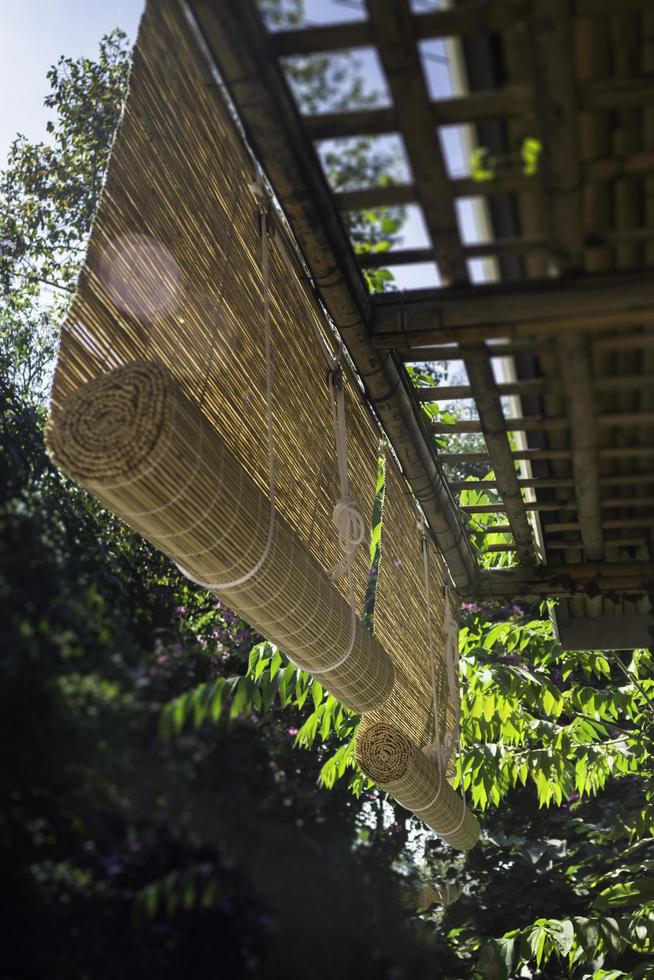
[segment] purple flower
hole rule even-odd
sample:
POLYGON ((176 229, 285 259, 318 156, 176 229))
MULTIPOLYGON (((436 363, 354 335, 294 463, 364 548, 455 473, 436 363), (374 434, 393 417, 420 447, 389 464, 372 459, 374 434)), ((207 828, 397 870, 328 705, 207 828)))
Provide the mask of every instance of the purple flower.
POLYGON ((294 726, 292 726, 287 729, 287 733, 292 736, 296 736, 298 733, 298 728, 294 726))
POLYGON ((176 612, 180 614, 185 614, 187 611, 187 607, 184 605, 180 605, 176 607, 176 612))

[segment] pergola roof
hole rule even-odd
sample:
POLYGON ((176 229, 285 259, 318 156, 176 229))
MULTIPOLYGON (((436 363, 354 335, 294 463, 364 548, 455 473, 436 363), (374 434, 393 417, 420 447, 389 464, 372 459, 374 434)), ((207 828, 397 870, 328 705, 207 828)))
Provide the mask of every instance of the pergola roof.
POLYGON ((459 590, 462 595, 566 595, 557 615, 563 640, 578 645, 627 646, 647 643, 647 584, 654 576, 651 553, 654 489, 654 283, 644 271, 654 261, 654 16, 649 0, 480 0, 437 11, 414 14, 408 0, 365 0, 365 20, 269 33, 251 0, 190 0, 189 10, 291 226, 323 302, 338 327, 459 590), (427 247, 382 254, 384 265, 435 260, 443 287, 370 295, 341 218, 342 211, 409 203, 421 207, 430 241, 427 247), (375 48, 392 98, 389 106, 303 116, 284 76, 284 57, 364 47, 375 48), (412 174, 408 183, 333 193, 323 174, 315 144, 324 138, 399 133, 412 174), (437 127, 473 123, 477 139, 506 161, 491 180, 449 177, 437 127), (447 99, 431 99, 420 54, 421 40, 450 37, 467 69, 467 92, 447 99), (486 507, 506 515, 491 533, 506 532, 507 540, 490 548, 517 552, 519 568, 481 572, 470 544, 464 513, 486 507), (432 360, 462 360, 468 384, 432 389, 415 389, 404 365, 432 360), (495 480, 479 482, 497 494, 498 504, 458 507, 456 496, 464 487, 446 474, 470 464, 488 463, 495 480), (455 200, 470 195, 484 196, 494 236, 487 244, 463 244, 455 200), (474 399, 478 420, 428 426, 420 410, 420 401, 474 399), (456 454, 439 448, 433 437, 459 431, 482 433, 485 452, 456 454), (525 137, 539 140, 543 148, 536 175, 523 174, 518 150, 525 137), (481 285, 470 280, 469 259, 493 257, 500 281, 481 285), (492 360, 513 359, 514 378, 498 382, 492 360))

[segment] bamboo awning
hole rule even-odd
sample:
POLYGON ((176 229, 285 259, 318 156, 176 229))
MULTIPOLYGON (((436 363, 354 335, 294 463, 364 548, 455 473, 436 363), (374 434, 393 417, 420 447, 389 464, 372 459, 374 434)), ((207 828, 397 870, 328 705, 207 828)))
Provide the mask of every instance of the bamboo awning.
MULTIPOLYGON (((350 499, 359 505, 364 525, 374 507, 383 432, 356 373, 346 359, 339 361, 340 339, 264 181, 223 92, 211 83, 211 67, 188 9, 174 0, 149 0, 140 26, 129 86, 85 260, 63 332, 54 377, 47 435, 48 450, 59 467, 174 561, 187 576, 215 593, 343 704, 363 716, 356 754, 362 769, 452 845, 467 850, 479 837, 477 820, 453 787, 458 690, 452 650, 452 599, 446 566, 425 530, 422 516, 391 451, 386 460, 381 565, 370 567, 370 541, 364 539, 344 577, 332 573, 343 557, 332 516, 342 488, 342 443, 333 417, 335 373, 342 386, 350 499), (358 618, 373 577, 376 583, 372 630, 358 618)), ((452 536, 452 548, 462 549, 462 539, 452 536)), ((442 479, 432 459, 434 479, 442 479)))
POLYGON ((481 0, 427 12, 414 11, 409 0, 367 0, 355 21, 277 31, 267 28, 252 0, 190 0, 186 9, 204 45, 208 68, 219 72, 254 151, 268 175, 322 297, 345 342, 461 596, 560 596, 557 618, 562 642, 572 646, 628 647, 648 644, 649 588, 654 577, 652 547, 654 475, 654 286, 649 274, 654 258, 654 15, 648 0, 481 0), (383 105, 304 115, 285 78, 285 59, 372 48, 381 66, 390 98, 383 105), (411 174, 407 182, 335 192, 325 179, 316 148, 322 140, 395 133, 402 141, 411 174), (344 212, 398 204, 420 207, 429 239, 425 247, 357 258, 341 221, 344 212), (487 180, 449 174, 439 138, 441 126, 471 125, 474 141, 500 161, 487 180), (369 296, 362 275, 362 264, 400 265, 435 260, 443 286, 369 296), (436 100, 429 93, 421 45, 433 38, 446 38, 465 78, 461 91, 436 100), (481 571, 471 549, 467 520, 485 509, 498 513, 487 532, 504 536, 488 550, 516 553, 518 568, 481 571), (461 361, 467 383, 433 390, 413 388, 405 365, 440 360, 461 361), (456 201, 471 195, 481 200, 492 232, 487 241, 469 244, 462 237, 456 201), (448 425, 424 422, 419 402, 473 400, 477 417, 448 425), (457 506, 465 466, 486 467, 494 479, 482 483, 493 504, 457 506), (478 452, 458 453, 445 443, 456 432, 479 433, 485 446, 478 452), (482 258, 494 262, 495 283, 472 282, 470 262, 482 258), (525 172, 520 152, 525 140, 537 140, 542 149, 534 173, 525 172), (493 366, 499 359, 510 367, 499 380, 493 366))

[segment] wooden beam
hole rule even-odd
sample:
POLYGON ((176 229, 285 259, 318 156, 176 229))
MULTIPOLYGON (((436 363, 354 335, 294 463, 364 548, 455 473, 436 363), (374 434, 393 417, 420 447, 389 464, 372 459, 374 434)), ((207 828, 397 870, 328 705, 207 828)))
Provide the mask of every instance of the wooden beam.
MULTIPOLYGON (((431 346, 436 343, 449 344, 481 343, 494 340, 528 338, 536 341, 569 331, 593 329, 593 314, 589 312, 575 316, 563 314, 560 318, 541 318, 523 322, 493 324, 489 323, 478 326, 456 327, 433 327, 420 330, 410 327, 406 330, 374 333, 372 339, 373 347, 378 350, 415 349, 431 346)), ((597 329, 619 329, 628 324, 641 323, 652 318, 652 312, 636 309, 625 312, 597 312, 595 317, 597 329)), ((651 342, 646 341, 632 345, 636 349, 654 346, 654 337, 651 342)), ((621 344, 617 341, 614 349, 621 349, 621 344)), ((384 317, 386 328, 389 321, 384 317)))
POLYGON ((646 507, 650 508, 654 507, 654 496, 647 496, 643 497, 622 497, 604 498, 600 501, 602 509, 617 508, 628 508, 626 509, 646 507))
POLYGON ((515 15, 510 5, 492 0, 472 0, 472 2, 450 8, 423 13, 415 16, 415 29, 417 37, 422 39, 494 32, 500 28, 508 19, 515 15))
MULTIPOLYGON (((527 512, 557 512, 561 510, 576 510, 576 501, 539 502, 523 502, 523 509, 527 512)), ((503 508, 500 501, 499 505, 491 504, 462 505, 461 510, 465 513, 503 513, 503 508)))
POLYGON ((286 57, 347 50, 371 46, 372 40, 369 21, 360 21, 342 22, 311 27, 306 27, 270 32, 269 37, 271 47, 277 57, 286 57))
MULTIPOLYGON (((518 83, 500 89, 476 92, 464 96, 438 100, 430 103, 430 127, 479 122, 483 120, 534 116, 534 107, 528 89, 518 83)), ((315 141, 365 135, 380 135, 398 131, 398 118, 392 106, 317 114, 302 117, 310 139, 315 141)), ((622 79, 611 78, 592 82, 583 87, 579 95, 580 108, 586 111, 608 110, 641 105, 652 97, 652 79, 648 76, 622 79)))
MULTIPOLYGON (((355 49, 373 45, 373 37, 368 20, 361 20, 270 32, 271 46, 277 56, 282 57, 355 49)), ((416 15, 414 19, 416 36, 423 39, 490 33, 500 30, 512 15, 509 5, 492 3, 487 0, 474 0, 463 6, 416 15)), ((578 16, 600 17, 613 13, 626 14, 647 8, 650 0, 576 0, 574 13, 578 16)))
MULTIPOLYGON (((528 478, 519 478, 518 483, 521 488, 544 489, 567 487, 573 488, 574 484, 573 478, 566 480, 559 477, 548 478, 530 477, 528 478)), ((455 492, 459 492, 463 490, 476 490, 497 489, 497 481, 493 480, 483 480, 479 481, 475 480, 461 481, 450 481, 449 485, 451 490, 455 492)))
MULTIPOLYGON (((411 204, 417 200, 417 192, 414 184, 397 184, 387 186, 356 189, 335 193, 335 200, 340 211, 361 210, 380 207, 411 204)), ((520 173, 510 172, 504 173, 500 172, 490 181, 475 181, 472 177, 454 178, 449 180, 450 193, 455 197, 487 196, 513 193, 533 187, 533 178, 527 177, 520 173)))
POLYGON ((613 562, 562 564, 552 564, 534 569, 495 569, 482 574, 479 593, 481 597, 556 596, 574 595, 577 591, 581 592, 592 581, 600 591, 641 591, 654 580, 654 563, 647 561, 613 562))
MULTIPOLYGON (((654 473, 631 473, 624 475, 600 476, 600 485, 605 487, 616 486, 620 487, 654 483, 654 473)), ((632 451, 634 456, 640 455, 639 451, 640 447, 635 446, 632 451)), ((604 456, 612 450, 600 450, 600 457, 604 456)), ((650 448, 650 453, 654 455, 654 448, 650 448)))
POLYGON ((634 271, 619 274, 570 276, 564 279, 508 284, 487 284, 466 288, 447 288, 379 294, 371 298, 374 311, 374 343, 377 348, 410 348, 470 340, 509 338, 556 334, 576 329, 598 330, 651 322, 654 318, 654 279, 634 271))
MULTIPOLYGON (((447 361, 462 360, 464 355, 459 346, 438 346, 431 345, 412 349, 396 349, 405 362, 412 363, 431 361, 447 361)), ((534 350, 534 342, 525 339, 510 343, 486 344, 486 350, 487 356, 496 359, 511 357, 534 350)))
POLYGON ((595 377, 593 380, 593 386, 595 390, 600 392, 625 390, 630 391, 637 390, 643 387, 651 387, 654 391, 654 374, 650 373, 637 374, 617 375, 604 377, 595 377))
POLYGON ((626 350, 649 350, 654 349, 654 331, 650 327, 646 332, 642 330, 626 333, 598 337, 593 339, 592 343, 594 350, 598 352, 626 350))
POLYGON ((654 154, 651 150, 620 155, 613 155, 585 162, 582 166, 583 182, 598 183, 608 182, 617 178, 645 176, 654 173, 654 154))
POLYGON ((384 135, 396 132, 398 128, 397 114, 393 106, 386 107, 324 113, 303 116, 302 121, 308 138, 316 142, 326 140, 362 136, 384 135))
MULTIPOLYGON (((533 417, 503 419, 503 424, 504 431, 533 431, 561 430, 569 428, 569 421, 566 417, 552 418, 533 417)), ((435 434, 474 433, 481 433, 483 429, 480 420, 458 420, 449 424, 437 421, 430 423, 430 429, 435 434)), ((494 458, 491 450, 491 460, 494 458)))
MULTIPOLYGON (((271 45, 278 57, 283 57, 352 49, 374 45, 374 38, 369 21, 363 20, 279 31, 270 34, 271 45)), ((485 33, 498 29, 509 14, 502 5, 493 4, 487 0, 475 0, 461 7, 434 11, 414 16, 414 27, 417 38, 423 39, 485 33)))
POLYGON ((634 412, 630 413, 603 413, 597 416, 597 423, 602 426, 610 427, 633 426, 645 426, 654 425, 654 412, 634 412))
MULTIPOLYGON (((511 254, 522 254, 535 251, 542 251, 548 249, 548 243, 541 239, 529 239, 516 238, 512 239, 497 239, 492 241, 462 246, 464 258, 484 257, 511 254)), ((412 248, 372 253, 363 253, 358 256, 359 263, 364 268, 376 268, 433 261, 433 250, 429 248, 412 248)))
MULTIPOLYGON (((416 387, 416 394, 419 401, 424 402, 437 402, 472 399, 472 388, 468 385, 443 385, 436 387, 416 387)), ((545 379, 526 379, 522 381, 509 383, 497 383, 498 394, 502 396, 520 396, 537 395, 542 392, 545 384, 545 379)))
MULTIPOLYGON (((654 527, 654 518, 649 516, 643 517, 607 519, 602 521, 602 527, 606 529, 637 528, 647 528, 654 527)), ((583 531, 581 522, 562 522, 558 523, 549 523, 542 528, 546 534, 555 532, 574 531, 583 531)))
MULTIPOLYGON (((580 539, 573 541, 566 539, 548 539, 547 544, 547 550, 548 554, 553 551, 573 551, 581 553, 583 547, 580 539)), ((643 535, 637 537, 631 536, 627 538, 620 534, 619 538, 612 537, 610 533, 605 535, 605 545, 614 547, 618 545, 621 547, 628 547, 641 546, 645 543, 645 539, 643 535)))
MULTIPOLYGON (((557 431, 568 429, 570 425, 568 417, 529 417, 513 418, 509 417, 505 419, 506 431, 557 431)), ((647 426, 654 425, 654 412, 636 412, 632 413, 604 413, 597 415, 596 421, 599 426, 608 427, 616 427, 647 426)), ((451 434, 459 432, 474 433, 483 432, 480 420, 458 420, 449 424, 436 421, 429 424, 431 431, 437 434, 451 434)), ((629 477, 624 477, 626 483, 629 477)))
POLYGON ((650 101, 654 93, 654 82, 651 75, 626 77, 613 77, 588 83, 581 88, 579 95, 580 106, 584 111, 613 110, 631 107, 641 107, 650 101))
MULTIPOLYGON (((619 178, 639 177, 654 174, 654 152, 639 152, 620 157, 616 156, 580 163, 582 183, 603 183, 619 178)), ((416 190, 414 184, 397 184, 393 185, 357 189, 334 193, 337 206, 342 210, 361 210, 378 207, 409 204, 416 201, 416 190)), ((485 196, 533 191, 535 178, 526 176, 519 172, 503 172, 499 171, 492 180, 476 181, 472 177, 450 178, 450 190, 454 197, 485 196)), ((587 234, 612 241, 628 234, 623 231, 598 229, 587 234)), ((654 233, 650 227, 631 231, 632 237, 651 237, 654 233)))
MULTIPOLYGON (((600 459, 625 459, 654 458, 654 447, 640 446, 599 448, 598 453, 600 459)), ((439 452, 439 459, 443 465, 458 465, 462 463, 481 464, 490 462, 489 452, 439 452)), ((566 460, 571 459, 571 450, 550 450, 532 449, 513 452, 513 459, 518 460, 566 460)), ((629 483, 654 481, 654 474, 629 474, 628 476, 602 477, 599 482, 603 485, 609 485, 607 481, 615 480, 615 485, 629 483)))
MULTIPOLYGON (((599 455, 600 459, 625 459, 638 458, 642 459, 649 458, 654 458, 654 446, 637 446, 632 446, 599 448, 599 455)), ((639 478, 630 474, 629 479, 632 483, 639 478)))
MULTIPOLYGON (((436 101, 430 103, 429 131, 438 126, 470 123, 509 116, 526 117, 531 112, 530 100, 524 87, 513 86, 501 89, 478 92, 436 101)), ((323 113, 302 117, 309 138, 315 141, 365 135, 381 135, 400 131, 400 118, 393 106, 347 111, 323 113)))
POLYGON ((575 0, 574 5, 576 16, 584 17, 600 18, 612 14, 619 14, 625 16, 649 9, 651 5, 651 0, 575 0))
POLYGON ((389 185, 379 186, 335 192, 334 197, 336 204, 341 211, 355 211, 375 208, 399 206, 415 203, 417 199, 417 190, 413 184, 391 184, 389 185))
POLYGON ((314 149, 308 141, 296 106, 275 58, 271 56, 268 38, 253 0, 191 0, 190 10, 200 30, 208 53, 225 83, 252 148, 271 183, 329 313, 336 324, 402 468, 402 472, 424 512, 457 589, 461 594, 474 595, 479 571, 460 513, 449 491, 405 373, 400 371, 394 358, 378 356, 369 343, 368 292, 314 149))
MULTIPOLYGON (((444 465, 457 465, 461 463, 471 463, 475 464, 490 463, 490 457, 488 452, 461 452, 457 453, 441 452, 438 457, 444 465)), ((526 450, 514 451, 512 455, 514 460, 552 460, 571 459, 571 452, 567 450, 526 450)))
POLYGON ((582 268, 583 260, 580 188, 582 179, 578 147, 576 90, 574 74, 574 31, 573 14, 569 0, 532 0, 527 25, 530 48, 528 61, 538 121, 537 130, 544 147, 541 171, 546 203, 544 218, 552 250, 560 271, 582 268))

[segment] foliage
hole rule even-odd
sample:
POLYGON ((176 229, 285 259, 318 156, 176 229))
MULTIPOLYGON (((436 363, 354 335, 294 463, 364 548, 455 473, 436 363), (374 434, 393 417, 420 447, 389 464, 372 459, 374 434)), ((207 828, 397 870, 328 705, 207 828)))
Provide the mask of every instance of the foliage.
MULTIPOLYGON (((502 156, 491 155, 487 147, 480 146, 473 149, 469 159, 471 178, 476 182, 485 182, 494 180, 497 174, 502 171, 506 171, 514 162, 514 157, 510 154, 502 156)), ((540 161, 543 150, 543 143, 535 137, 526 137, 521 141, 518 155, 523 175, 531 178, 538 174, 540 161)))
POLYGON ((6 167, 0 176, 0 372, 14 381, 23 393, 42 398, 59 331, 76 278, 98 198, 113 135, 120 114, 129 65, 126 36, 116 30, 101 41, 98 60, 61 58, 47 74, 52 89, 44 104, 56 114, 46 125, 53 142, 33 144, 21 135, 12 142, 6 167))

